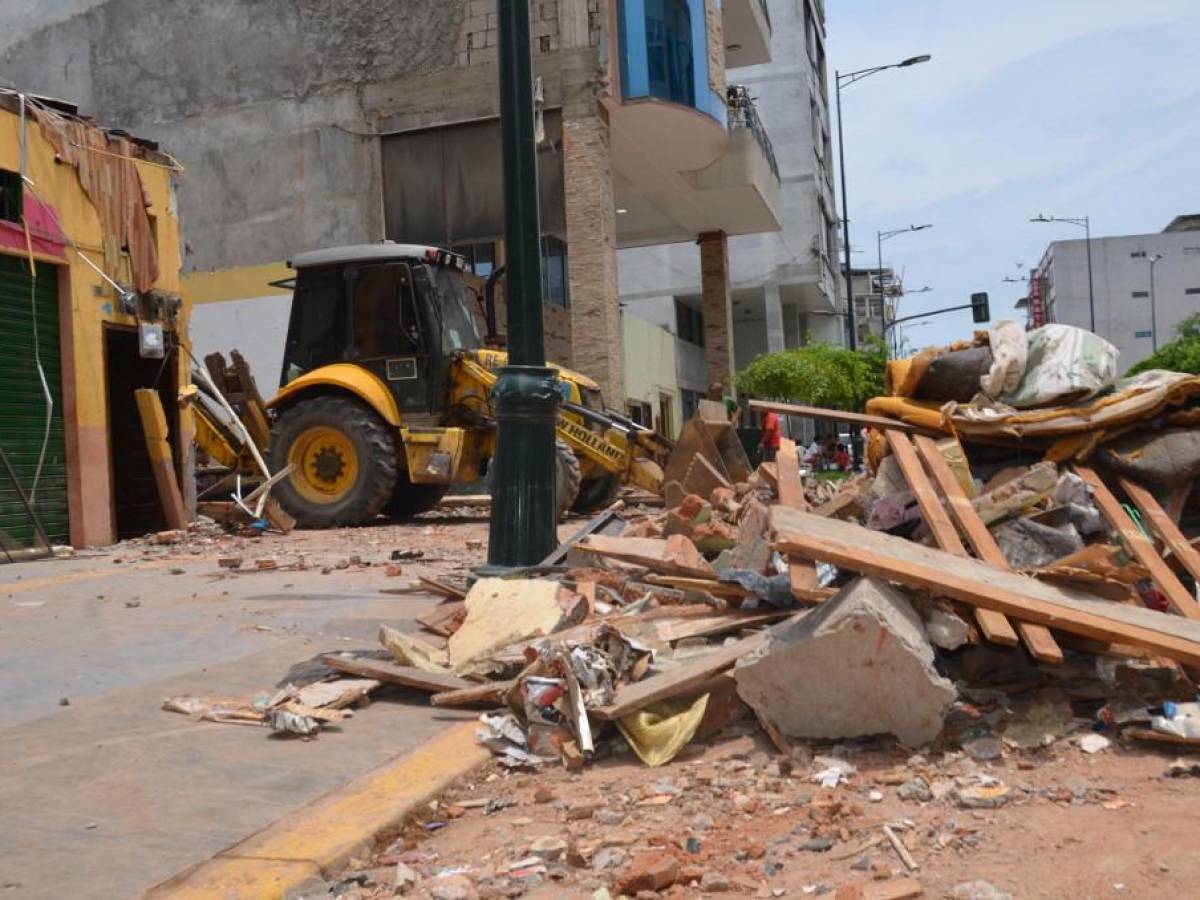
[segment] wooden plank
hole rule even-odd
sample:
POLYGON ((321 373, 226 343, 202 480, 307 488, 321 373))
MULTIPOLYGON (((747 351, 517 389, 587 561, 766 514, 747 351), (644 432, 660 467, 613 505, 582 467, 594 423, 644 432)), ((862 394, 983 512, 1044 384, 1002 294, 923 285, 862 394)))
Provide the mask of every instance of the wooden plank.
POLYGON ((671 574, 711 579, 715 574, 711 567, 687 537, 676 535, 665 539, 612 537, 594 534, 577 543, 577 549, 610 558, 647 567, 661 574, 671 574))
POLYGON ((1094 501, 1107 521, 1120 535, 1125 548, 1147 569, 1166 597, 1169 604, 1174 611, 1191 619, 1200 619, 1200 606, 1158 554, 1152 543, 1138 528, 1096 472, 1090 467, 1075 465, 1074 470, 1092 489, 1094 501))
POLYGON ((669 642, 702 637, 706 638, 725 634, 745 628, 749 628, 770 624, 795 615, 795 610, 737 611, 709 616, 703 618, 661 622, 656 626, 659 639, 669 642))
POLYGON ((454 600, 464 600, 466 596, 466 592, 456 587, 426 576, 418 576, 418 581, 426 588, 436 593, 454 600))
MULTIPOLYGON (((917 501, 924 519, 941 549, 956 556, 967 557, 967 552, 922 467, 908 436, 889 428, 885 434, 894 457, 917 501)), ((987 609, 975 609, 976 621, 987 640, 1004 645, 1012 646, 1018 644, 1018 636, 1011 623, 1002 615, 987 609)))
MULTIPOLYGON (((168 428, 160 397, 157 391, 151 388, 135 389, 135 398, 143 430, 148 455, 157 491, 168 529, 178 530, 187 528, 189 518, 176 475, 168 428)), ((123 465, 127 461, 115 460, 114 465, 123 465)))
POLYGON ((958 557, 890 535, 776 506, 772 510, 772 526, 780 536, 776 548, 862 573, 1083 636, 1113 643, 1128 643, 1191 665, 1200 665, 1200 622, 1150 610, 1098 600, 1081 592, 1058 587, 1018 573, 1003 571, 976 559, 958 557))
POLYGON ((412 667, 403 666, 381 659, 366 657, 346 657, 335 654, 326 654, 321 657, 323 663, 333 669, 362 677, 432 692, 445 692, 475 687, 476 683, 448 674, 433 673, 412 667))
MULTIPOLYGON (((918 454, 950 505, 951 513, 979 558, 1002 569, 1011 569, 1006 557, 985 525, 934 441, 926 436, 918 436, 913 439, 918 454)), ((1061 663, 1064 658, 1062 650, 1046 627, 1032 623, 1018 622, 1017 627, 1026 646, 1035 659, 1051 663, 1061 663)))
POLYGON ((939 437, 946 436, 938 431, 920 428, 901 421, 879 416, 810 406, 758 400, 751 400, 749 404, 752 409, 775 412, 781 414, 852 424, 881 429, 892 429, 908 434, 923 434, 939 437))
POLYGON ((602 534, 608 536, 618 536, 626 528, 626 523, 618 516, 618 512, 624 505, 624 501, 618 500, 612 505, 596 515, 541 561, 539 565, 543 567, 564 564, 571 549, 581 540, 591 534, 602 534))
MULTIPOLYGON (((782 437, 776 459, 777 489, 782 506, 807 512, 808 506, 799 469, 799 454, 795 441, 782 437)), ((824 590, 820 587, 815 564, 808 560, 788 560, 789 585, 794 596, 803 603, 814 603, 823 599, 824 590)))
POLYGON ((777 487, 780 503, 785 506, 802 511, 808 511, 808 506, 799 469, 799 458, 797 446, 794 441, 788 438, 781 438, 777 455, 776 469, 777 487))
POLYGON ((1200 583, 1200 554, 1182 533, 1175 521, 1162 507, 1150 491, 1131 479, 1121 477, 1120 482, 1121 487, 1133 502, 1154 531, 1189 573, 1200 583))
POLYGON ((591 716, 603 720, 619 719, 638 711, 660 700, 683 695, 717 674, 733 666, 741 657, 754 651, 766 641, 766 633, 759 633, 728 646, 723 647, 686 662, 677 667, 622 688, 617 693, 612 704, 591 710, 591 716))
POLYGON ((491 706, 501 705, 506 694, 516 684, 515 680, 489 682, 466 688, 433 694, 430 699, 432 705, 436 707, 452 707, 482 705, 491 706))
POLYGON ((713 579, 695 578, 681 576, 649 574, 643 579, 647 584, 667 587, 683 590, 692 590, 708 593, 717 598, 740 601, 746 597, 748 592, 736 584, 726 584, 713 579))
POLYGON ((464 601, 450 601, 442 603, 430 610, 415 617, 415 621, 427 630, 442 637, 450 637, 465 618, 466 612, 464 601))

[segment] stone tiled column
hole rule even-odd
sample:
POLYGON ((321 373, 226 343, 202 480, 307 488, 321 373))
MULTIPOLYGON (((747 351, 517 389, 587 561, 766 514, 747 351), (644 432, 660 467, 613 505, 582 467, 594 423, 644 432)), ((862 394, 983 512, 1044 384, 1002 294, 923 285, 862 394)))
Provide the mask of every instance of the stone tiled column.
POLYGON ((701 305, 704 327, 705 350, 709 384, 720 382, 729 394, 733 393, 732 379, 734 368, 732 309, 729 277, 728 240, 725 232, 707 232, 698 237, 701 260, 701 305))
POLYGON ((783 305, 779 285, 771 283, 764 286, 764 305, 767 351, 773 353, 783 351, 786 343, 783 305))
POLYGON ((621 328, 618 295, 615 208, 608 125, 596 116, 563 121, 563 146, 572 346, 571 367, 595 379, 601 385, 606 403, 615 409, 623 409, 625 404, 622 358, 621 328))

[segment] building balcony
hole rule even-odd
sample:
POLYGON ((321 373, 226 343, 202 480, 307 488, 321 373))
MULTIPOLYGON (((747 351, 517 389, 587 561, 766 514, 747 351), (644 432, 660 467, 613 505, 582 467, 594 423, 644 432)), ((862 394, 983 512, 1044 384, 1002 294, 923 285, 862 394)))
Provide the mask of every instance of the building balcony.
POLYGON ((731 88, 724 126, 698 111, 669 103, 643 101, 613 105, 610 109, 618 246, 628 247, 687 241, 705 232, 720 231, 733 235, 780 230, 780 176, 770 139, 745 88, 731 88))
POLYGON ((767 0, 724 0, 722 11, 724 27, 725 61, 726 69, 769 63, 771 59, 771 43, 772 29, 767 0))

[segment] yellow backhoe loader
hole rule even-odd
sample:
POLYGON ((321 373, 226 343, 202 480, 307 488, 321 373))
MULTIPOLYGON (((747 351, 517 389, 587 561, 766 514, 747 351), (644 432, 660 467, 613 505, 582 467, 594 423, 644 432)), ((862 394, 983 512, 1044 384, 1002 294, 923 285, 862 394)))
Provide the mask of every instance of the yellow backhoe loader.
MULTIPOLYGON (((485 476, 495 450, 496 426, 488 394, 508 356, 494 346, 496 272, 475 296, 488 334, 481 338, 461 256, 432 247, 382 243, 326 249, 300 254, 290 263, 297 273, 290 285, 294 292, 279 393, 267 403, 271 421, 266 461, 272 473, 290 469, 271 494, 303 527, 325 527, 362 523, 382 512, 401 518, 433 509, 453 484, 473 482, 485 476)), ((584 375, 556 366, 563 400, 557 425, 556 479, 559 508, 588 512, 610 504, 621 484, 631 484, 659 493, 672 442, 605 407, 598 384, 584 375)))

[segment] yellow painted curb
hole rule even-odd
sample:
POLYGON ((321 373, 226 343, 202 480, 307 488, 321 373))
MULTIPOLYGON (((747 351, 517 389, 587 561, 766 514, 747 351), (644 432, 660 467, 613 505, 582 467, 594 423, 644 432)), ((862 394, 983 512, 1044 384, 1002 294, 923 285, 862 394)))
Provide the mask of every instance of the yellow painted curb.
POLYGON ((469 722, 454 726, 419 747, 280 820, 208 860, 149 890, 147 900, 202 898, 220 900, 277 900, 292 888, 317 875, 336 869, 355 853, 371 846, 381 832, 400 826, 419 807, 429 802, 455 781, 489 760, 490 753, 475 743, 475 723, 469 722))

